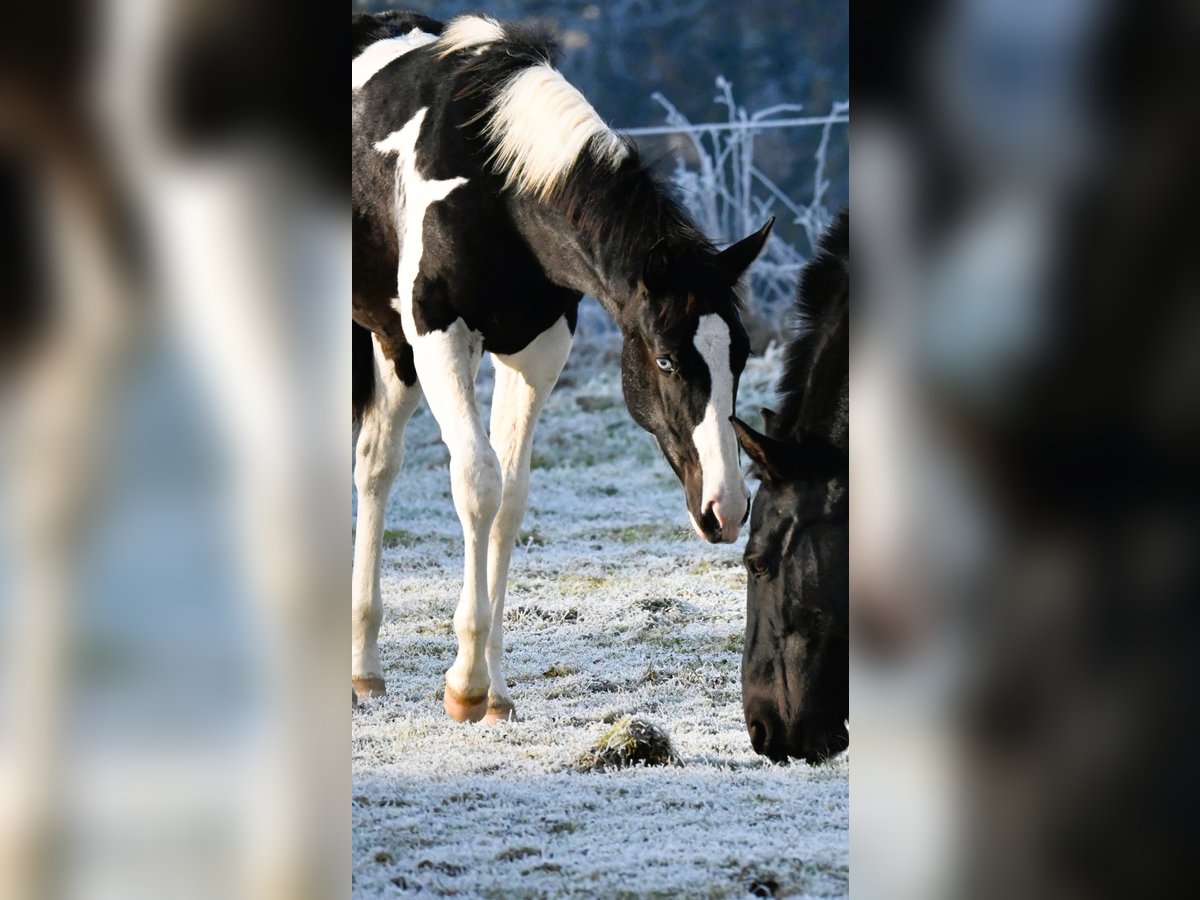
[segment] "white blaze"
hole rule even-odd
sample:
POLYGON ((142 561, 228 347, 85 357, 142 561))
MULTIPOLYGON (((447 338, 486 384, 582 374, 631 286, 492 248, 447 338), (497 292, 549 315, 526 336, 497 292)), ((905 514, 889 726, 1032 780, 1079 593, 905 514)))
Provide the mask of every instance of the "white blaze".
POLYGON ((413 50, 437 40, 437 37, 414 28, 407 35, 380 40, 368 46, 352 62, 352 90, 359 90, 377 73, 397 58, 413 50))
POLYGON ((702 509, 713 503, 721 507, 727 536, 735 532, 735 525, 739 527, 746 508, 747 496, 738 461, 736 437, 729 420, 733 413, 733 395, 734 383, 730 355, 731 338, 728 325, 718 314, 709 314, 700 317, 693 343, 709 369, 711 389, 704 417, 694 430, 693 438, 702 470, 702 509))

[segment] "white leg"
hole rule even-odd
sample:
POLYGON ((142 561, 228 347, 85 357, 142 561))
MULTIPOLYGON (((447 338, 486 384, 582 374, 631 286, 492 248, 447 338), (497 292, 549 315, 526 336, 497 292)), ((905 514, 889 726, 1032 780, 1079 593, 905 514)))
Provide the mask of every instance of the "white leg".
POLYGON ((485 715, 489 682, 485 653, 490 624, 490 609, 487 590, 487 538, 500 503, 502 482, 498 460, 488 441, 476 397, 474 381, 481 355, 481 341, 459 319, 444 332, 432 332, 413 341, 415 365, 431 410, 440 427, 443 440, 450 452, 452 494, 464 535, 464 584, 453 622, 459 645, 456 660, 446 674, 445 708, 458 721, 477 721, 485 715))
POLYGON ((375 392, 373 403, 364 413, 356 441, 354 478, 358 499, 352 578, 352 676, 354 688, 362 697, 385 694, 385 685, 378 649, 378 636, 382 618, 380 583, 381 548, 388 500, 394 480, 402 464, 404 428, 421 399, 421 385, 407 386, 397 375, 393 361, 385 356, 377 337, 373 336, 375 392))
POLYGON ((486 653, 490 682, 487 717, 489 721, 516 718, 503 671, 503 618, 507 576, 514 544, 526 509, 533 435, 542 409, 561 372, 571 349, 572 336, 565 319, 561 319, 521 352, 507 356, 494 356, 496 376, 491 415, 491 442, 500 462, 503 481, 502 499, 489 539, 488 572, 491 624, 486 653))

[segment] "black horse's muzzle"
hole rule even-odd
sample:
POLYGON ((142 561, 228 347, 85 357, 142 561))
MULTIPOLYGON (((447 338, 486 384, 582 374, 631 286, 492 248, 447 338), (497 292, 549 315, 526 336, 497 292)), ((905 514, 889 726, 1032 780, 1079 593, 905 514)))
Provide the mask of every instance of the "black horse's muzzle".
POLYGON ((844 722, 825 722, 802 718, 790 724, 784 722, 771 700, 757 699, 745 704, 744 709, 747 728, 753 750, 775 763, 787 763, 791 758, 802 759, 810 764, 822 764, 848 747, 848 734, 844 722))

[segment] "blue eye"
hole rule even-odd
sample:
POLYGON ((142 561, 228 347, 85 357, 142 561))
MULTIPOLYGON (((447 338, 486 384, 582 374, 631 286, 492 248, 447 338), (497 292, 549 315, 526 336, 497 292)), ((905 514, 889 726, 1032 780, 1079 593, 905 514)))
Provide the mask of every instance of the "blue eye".
POLYGON ((656 358, 656 363, 659 369, 666 374, 671 374, 675 372, 675 365, 672 359, 667 356, 661 356, 656 358))

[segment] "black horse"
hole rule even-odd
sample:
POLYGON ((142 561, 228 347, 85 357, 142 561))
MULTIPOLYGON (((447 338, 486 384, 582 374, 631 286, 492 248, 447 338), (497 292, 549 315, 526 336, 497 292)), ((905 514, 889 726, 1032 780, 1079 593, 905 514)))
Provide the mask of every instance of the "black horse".
POLYGON ((761 484, 753 502, 750 535, 744 556, 748 577, 748 618, 742 670, 744 714, 754 750, 778 762, 793 756, 814 763, 828 759, 848 746, 848 372, 849 214, 843 212, 822 239, 818 252, 804 269, 796 302, 801 328, 788 348, 780 388, 782 406, 777 414, 764 409, 765 436, 734 418, 739 441, 752 459, 761 484))

